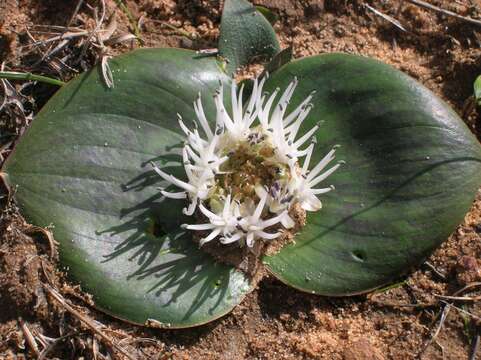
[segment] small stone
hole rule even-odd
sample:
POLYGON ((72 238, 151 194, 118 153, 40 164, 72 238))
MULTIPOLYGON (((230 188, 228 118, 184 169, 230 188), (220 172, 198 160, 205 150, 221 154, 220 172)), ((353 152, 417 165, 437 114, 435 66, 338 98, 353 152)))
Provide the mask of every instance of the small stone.
POLYGON ((181 46, 184 48, 191 49, 193 46, 193 41, 190 39, 186 38, 182 38, 181 41, 181 46))
POLYGON ((474 229, 477 234, 481 234, 481 223, 477 224, 474 226, 474 229))
POLYGON ((317 0, 315 1, 311 1, 313 2, 306 7, 305 7, 304 11, 304 15, 307 17, 315 17, 320 15, 324 10, 324 1, 322 0, 317 0))
POLYGON ((345 28, 341 25, 340 24, 334 27, 334 33, 337 37, 341 37, 345 36, 346 32, 345 28))
POLYGON ((321 22, 315 22, 311 24, 310 28, 310 32, 315 34, 319 33, 322 29, 320 23, 321 22))
POLYGON ((456 277, 458 282, 462 287, 470 283, 481 280, 481 270, 477 259, 471 256, 461 256, 458 261, 456 268, 456 277))

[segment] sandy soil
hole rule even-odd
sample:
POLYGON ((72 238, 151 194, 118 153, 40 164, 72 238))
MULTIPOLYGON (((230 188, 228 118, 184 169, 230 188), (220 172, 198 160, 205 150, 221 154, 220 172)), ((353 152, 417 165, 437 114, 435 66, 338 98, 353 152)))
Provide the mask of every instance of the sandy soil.
MULTIPOLYGON (((473 359, 481 328, 481 305, 477 300, 481 275, 481 192, 464 222, 429 260, 427 264, 388 290, 372 294, 340 299, 314 296, 300 293, 271 278, 264 279, 253 293, 229 315, 205 326, 188 330, 161 330, 141 328, 122 323, 95 310, 90 299, 56 270, 57 255, 42 231, 25 223, 7 196, 1 196, 0 235, 0 359, 35 358, 48 346, 46 358, 75 359, 82 357, 89 359, 123 358, 116 346, 121 346, 136 358, 143 359, 358 359, 473 359), (70 305, 70 310, 56 301, 44 284, 49 284, 58 290, 70 305), (438 295, 451 295, 465 286, 469 287, 460 294, 465 299, 441 301, 438 295), (80 321, 78 316, 91 319, 107 340, 80 321), (439 318, 446 319, 439 327, 439 318)), ((365 7, 362 1, 324 0, 258 0, 257 4, 268 6, 281 16, 275 27, 283 47, 293 46, 296 57, 336 51, 362 54, 382 60, 411 75, 450 103, 477 136, 481 139, 481 117, 471 103, 472 83, 481 70, 481 27, 398 1, 369 1, 369 5, 399 20, 407 31, 400 30, 365 7)), ((73 25, 92 31, 95 27, 95 8, 100 9, 98 2, 86 0, 74 17, 77 1, 33 0, 0 0, 0 60, 11 70, 39 72, 65 80, 95 63, 102 54, 81 40, 73 40, 51 57, 41 59, 52 48, 48 46, 30 46, 35 39, 46 39, 51 28, 38 28, 33 25, 73 25)), ((216 47, 221 1, 195 0, 143 0, 125 2, 135 23, 111 1, 107 0, 107 19, 117 35, 128 33, 139 19, 141 36, 146 47, 183 47, 199 49, 216 47), (115 27, 111 16, 114 12, 116 16, 115 27)), ((23 115, 13 109, 0 113, 0 161, 7 156, 13 143, 52 93, 49 87, 38 85, 22 88, 23 115)), ((437 1, 431 3, 464 16, 480 18, 481 4, 475 0, 437 1)), ((113 55, 140 46, 134 41, 106 45, 102 53, 113 55)))

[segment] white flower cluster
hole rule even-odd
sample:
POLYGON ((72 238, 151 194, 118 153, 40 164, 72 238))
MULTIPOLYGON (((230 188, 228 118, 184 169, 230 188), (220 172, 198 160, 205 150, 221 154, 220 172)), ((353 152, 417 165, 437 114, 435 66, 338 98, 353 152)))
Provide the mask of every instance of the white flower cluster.
POLYGON ((308 170, 315 143, 314 139, 305 146, 318 129, 318 124, 302 135, 298 136, 300 127, 312 108, 311 101, 313 94, 309 95, 294 111, 286 115, 286 109, 298 83, 297 78, 290 84, 274 106, 279 90, 275 91, 269 96, 262 91, 266 77, 259 81, 255 80, 251 96, 244 106, 243 98, 244 86, 237 92, 237 86, 234 81, 231 88, 232 114, 228 114, 223 101, 223 89, 221 84, 214 97, 216 108, 215 130, 211 128, 205 115, 200 97, 193 103, 198 122, 194 122, 194 129, 190 130, 179 115, 179 125, 187 137, 182 153, 187 180, 183 181, 163 171, 153 164, 154 170, 165 180, 183 190, 173 193, 162 190, 164 196, 175 199, 188 199, 190 205, 183 210, 186 215, 193 215, 197 207, 208 222, 201 224, 183 225, 189 230, 210 232, 207 236, 201 239, 201 245, 216 238, 223 244, 239 242, 251 247, 257 239, 273 240, 281 235, 280 226, 288 229, 295 225, 288 212, 293 204, 298 203, 305 211, 319 211, 322 205, 317 196, 332 190, 333 186, 322 188, 314 188, 339 167, 339 163, 324 171, 326 167, 334 158, 335 149, 331 150, 313 169, 308 170), (236 169, 223 169, 234 149, 241 144, 253 148, 260 143, 266 144, 273 150, 267 161, 271 164, 280 165, 289 172, 267 185, 260 183, 253 184, 256 195, 240 200, 224 188, 220 197, 222 206, 215 209, 209 207, 209 200, 214 197, 219 198, 218 187, 218 177, 236 171, 236 169), (300 158, 304 158, 302 168, 299 163, 300 158), (267 229, 273 227, 277 229, 272 232, 267 229), (203 134, 199 133, 199 124, 203 134))

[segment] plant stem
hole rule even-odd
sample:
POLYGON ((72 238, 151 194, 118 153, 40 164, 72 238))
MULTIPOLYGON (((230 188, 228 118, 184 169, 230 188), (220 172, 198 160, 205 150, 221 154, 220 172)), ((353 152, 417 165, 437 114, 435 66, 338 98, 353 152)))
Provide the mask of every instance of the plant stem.
POLYGON ((65 85, 65 82, 52 78, 44 76, 32 74, 33 73, 26 73, 6 71, 0 71, 0 79, 16 80, 35 81, 51 84, 52 85, 61 86, 65 85))

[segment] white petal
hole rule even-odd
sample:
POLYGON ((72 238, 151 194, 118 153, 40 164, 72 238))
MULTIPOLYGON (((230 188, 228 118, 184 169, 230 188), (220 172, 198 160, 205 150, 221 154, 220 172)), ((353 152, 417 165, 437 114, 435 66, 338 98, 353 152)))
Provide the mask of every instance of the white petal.
POLYGON ((252 247, 254 243, 254 233, 248 233, 246 237, 246 244, 248 247, 252 247))
POLYGON ((277 95, 280 90, 278 87, 272 94, 264 107, 260 113, 259 111, 259 120, 261 125, 264 129, 265 131, 269 126, 269 116, 270 110, 275 99, 277 95))
POLYGON ((229 237, 227 237, 227 236, 220 239, 220 242, 223 244, 227 244, 232 243, 241 239, 244 235, 243 233, 239 232, 238 232, 233 235, 229 237))
POLYGON ((187 194, 185 192, 181 192, 173 193, 162 190, 161 193, 164 196, 168 198, 175 199, 183 199, 187 198, 187 194))
POLYGON ((185 227, 186 229, 199 231, 203 230, 207 230, 215 228, 216 226, 210 223, 206 224, 196 224, 188 225, 185 227))
POLYGON ((209 210, 201 203, 199 204, 199 208, 204 215, 210 219, 221 219, 220 217, 209 210))
MULTIPOLYGON (((303 110, 305 110, 309 103, 312 99, 312 94, 310 94, 298 107, 285 118, 284 122, 284 126, 286 127, 290 125, 293 121, 297 120, 303 110)), ((309 108, 308 112, 308 114, 310 110, 309 108)))
POLYGON ((332 189, 333 191, 333 187, 328 187, 330 188, 313 189, 311 189, 311 192, 315 195, 323 194, 331 191, 332 189))
POLYGON ((203 108, 201 98, 199 93, 199 96, 196 102, 194 102, 194 109, 201 125, 208 139, 211 139, 214 135, 207 121, 203 108))
POLYGON ((224 218, 225 218, 229 215, 231 203, 231 195, 229 194, 226 198, 224 203, 223 214, 222 214, 224 218))
POLYGON ((195 187, 190 184, 187 183, 178 179, 171 175, 166 173, 161 170, 156 166, 152 164, 154 171, 158 174, 165 180, 190 192, 195 192, 195 187))
POLYGON ((336 150, 332 148, 332 150, 328 152, 320 162, 311 170, 310 170, 309 174, 307 177, 308 181, 309 180, 315 177, 328 163, 332 161, 335 157, 334 155, 336 150))
POLYGON ((283 217, 285 217, 285 213, 282 213, 272 218, 262 221, 262 227, 265 228, 269 227, 278 223, 282 221, 283 217))
POLYGON ((282 234, 282 232, 278 232, 273 234, 264 232, 263 231, 259 231, 255 233, 257 234, 256 235, 264 239, 270 240, 274 239, 278 237, 282 234))
POLYGON ((317 211, 321 209, 322 208, 322 204, 320 200, 315 196, 310 196, 300 202, 301 207, 305 210, 308 211, 317 211))
POLYGON ((295 224, 294 220, 286 213, 285 216, 282 217, 281 222, 282 226, 287 229, 293 228, 295 224))
POLYGON ((340 164, 336 164, 336 165, 332 167, 328 170, 323 173, 317 177, 309 181, 309 185, 312 186, 314 186, 325 179, 340 167, 340 164))
POLYGON ((294 142, 294 146, 297 148, 299 148, 303 144, 309 139, 310 139, 313 134, 318 130, 319 126, 317 124, 299 139, 294 142))
POLYGON ((199 245, 200 243, 200 247, 201 246, 208 242, 212 240, 220 234, 220 229, 215 229, 217 230, 212 231, 208 236, 200 240, 199 245))
POLYGON ((267 192, 261 196, 254 213, 252 217, 257 220, 258 219, 259 219, 261 215, 265 205, 267 198, 268 195, 267 192))
POLYGON ((312 154, 314 147, 314 143, 313 143, 305 150, 307 150, 302 169, 302 173, 305 174, 307 172, 312 155, 312 154))

